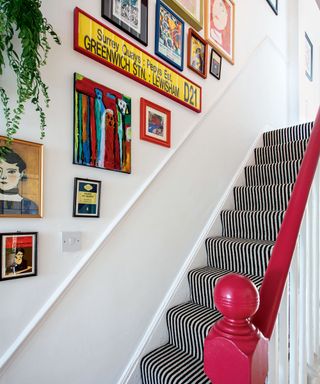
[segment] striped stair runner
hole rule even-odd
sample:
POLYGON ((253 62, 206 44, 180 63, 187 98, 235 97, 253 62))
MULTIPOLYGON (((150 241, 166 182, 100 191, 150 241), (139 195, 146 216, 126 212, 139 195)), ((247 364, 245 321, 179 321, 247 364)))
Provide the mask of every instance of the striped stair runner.
POLYGON ((203 371, 203 347, 204 339, 215 321, 221 317, 213 301, 213 291, 218 278, 231 272, 237 272, 248 277, 260 288, 273 246, 283 218, 312 128, 313 122, 269 132, 263 134, 263 147, 254 149, 255 165, 244 168, 246 186, 234 187, 234 210, 225 210, 221 211, 222 236, 206 239, 207 266, 192 270, 187 274, 190 291, 190 301, 171 308, 167 313, 167 323, 169 338, 168 343, 144 356, 141 362, 141 376, 143 384, 211 384, 203 371))

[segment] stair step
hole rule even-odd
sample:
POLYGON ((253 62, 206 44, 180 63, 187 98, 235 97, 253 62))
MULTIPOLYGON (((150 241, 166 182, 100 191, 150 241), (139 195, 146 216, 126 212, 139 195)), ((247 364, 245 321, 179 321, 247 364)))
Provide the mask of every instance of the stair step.
POLYGON ((234 195, 235 209, 238 210, 286 210, 293 188, 294 184, 290 184, 269 185, 255 186, 242 186, 234 188, 234 195))
POLYGON ((221 212, 222 232, 222 236, 227 237, 248 239, 270 241, 275 241, 276 237, 281 225, 285 211, 247 211, 223 210, 221 212))
POLYGON ((263 136, 263 140, 264 146, 269 146, 283 144, 291 141, 309 139, 311 131, 313 126, 313 122, 309 122, 302 124, 293 126, 264 133, 263 136))
POLYGON ((167 313, 167 323, 169 335, 169 342, 177 348, 195 358, 201 360, 203 357, 203 349, 204 339, 213 325, 222 315, 216 310, 211 309, 189 302, 187 303, 181 304, 170 309, 167 313))
MULTIPOLYGON (((205 267, 192 270, 188 273, 188 278, 191 295, 191 301, 196 304, 207 307, 213 309, 217 309, 214 303, 213 296, 214 288, 219 278, 231 272, 229 270, 225 270, 209 267, 205 267)), ((242 274, 251 279, 258 289, 259 289, 262 283, 263 277, 261 276, 257 276, 246 274, 242 274)))
POLYGON ((213 237, 206 239, 205 243, 206 247, 208 262, 208 266, 226 270, 230 270, 230 272, 245 273, 260 276, 264 276, 271 254, 274 244, 273 242, 269 242, 243 239, 237 239, 222 237, 213 237))
POLYGON ((141 363, 141 373, 143 384, 212 384, 206 376, 203 370, 203 362, 196 359, 174 347, 172 344, 167 344, 151 352, 144 357, 141 363))
POLYGON ((298 160, 294 161, 278 163, 261 165, 249 166, 245 167, 245 178, 247 186, 268 185, 281 184, 291 184, 295 182, 300 166, 302 160, 298 160))
POLYGON ((284 162, 302 159, 308 142, 307 138, 304 140, 299 140, 279 145, 271 146, 260 147, 255 149, 254 152, 256 165, 284 162))

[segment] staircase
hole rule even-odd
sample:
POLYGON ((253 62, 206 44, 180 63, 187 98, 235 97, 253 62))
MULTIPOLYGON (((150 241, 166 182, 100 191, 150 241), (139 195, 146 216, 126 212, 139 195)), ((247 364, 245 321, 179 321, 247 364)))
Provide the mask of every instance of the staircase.
POLYGON ((234 209, 221 211, 222 236, 206 239, 207 266, 189 271, 188 278, 190 293, 190 301, 171 308, 167 313, 167 323, 169 338, 168 343, 146 355, 141 362, 141 375, 143 384, 211 384, 203 371, 203 342, 210 328, 221 316, 215 307, 213 300, 213 291, 218 278, 230 272, 237 272, 250 278, 259 289, 262 282, 275 240, 282 221, 311 131, 313 122, 300 125, 264 133, 263 138, 263 146, 255 149, 255 165, 245 167, 245 186, 234 187, 234 209))

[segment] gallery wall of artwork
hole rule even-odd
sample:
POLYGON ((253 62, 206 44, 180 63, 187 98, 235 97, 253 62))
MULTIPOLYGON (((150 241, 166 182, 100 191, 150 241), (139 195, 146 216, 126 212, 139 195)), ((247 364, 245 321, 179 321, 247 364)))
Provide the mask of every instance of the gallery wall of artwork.
MULTIPOLYGON (((147 232, 148 219, 142 222, 134 209, 136 202, 148 205, 153 198, 145 196, 149 186, 163 174, 167 176, 166 182, 159 182, 160 199, 169 199, 168 186, 179 187, 179 168, 171 166, 173 159, 184 168, 182 153, 187 143, 195 143, 185 158, 193 159, 195 168, 203 142, 212 141, 212 155, 226 156, 218 142, 223 139, 223 113, 228 115, 236 103, 238 120, 245 118, 249 107, 237 93, 222 111, 219 125, 214 125, 200 141, 196 140, 195 132, 201 132, 209 111, 221 103, 222 97, 245 70, 267 35, 282 55, 286 58, 287 42, 283 37, 287 28, 287 6, 280 2, 261 0, 253 5, 248 1, 223 1, 228 16, 222 24, 226 32, 218 34, 215 28, 206 27, 206 7, 213 12, 213 5, 205 1, 163 0, 141 0, 141 13, 136 14, 134 2, 130 12, 120 9, 121 1, 58 0, 54 2, 43 2, 44 13, 62 39, 62 47, 53 47, 43 74, 49 86, 51 98, 46 138, 39 140, 36 115, 28 108, 22 122, 22 128, 13 147, 22 160, 20 167, 16 165, 16 174, 11 196, 2 197, 0 216, 1 238, 1 272, 0 293, 7 318, 23 318, 24 322, 6 321, 0 331, 0 356, 4 356, 18 337, 80 265, 85 265, 101 247, 104 257, 100 259, 101 271, 95 278, 109 286, 115 299, 121 300, 120 284, 139 286, 133 276, 143 270, 143 261, 152 260, 150 268, 157 264, 166 277, 160 281, 155 276, 155 283, 161 290, 158 300, 184 260, 186 252, 179 226, 177 241, 172 245, 172 234, 165 231, 168 216, 175 223, 175 210, 168 212, 163 208, 163 216, 157 211, 158 203, 154 202, 166 257, 175 257, 177 270, 165 269, 160 259, 153 260, 151 237, 143 239, 147 250, 124 256, 130 267, 124 283, 119 281, 112 253, 106 245, 111 233, 121 232, 122 242, 134 243, 133 228, 142 233, 147 232), (74 8, 80 8, 100 25, 91 37, 86 33, 82 34, 84 47, 91 55, 75 50, 74 20, 74 8), (82 234, 81 250, 72 254, 61 252, 61 232, 77 230, 82 234), (136 224, 124 230, 121 225, 130 214, 136 224), (255 14, 250 26, 247 22, 247 14, 255 14), (174 255, 167 251, 166 244, 175 250, 174 255), (112 30, 113 39, 105 30, 112 30), (22 289, 25 299, 20 300, 22 289)), ((198 217, 199 211, 191 193, 192 189, 179 192, 180 199, 176 210, 198 217)), ((115 376, 119 374, 132 350, 132 346, 140 336, 133 330, 124 356, 115 356, 115 376)), ((228 184, 215 162, 209 162, 197 173, 218 175, 219 183, 228 184)), ((212 209, 212 182, 203 186, 206 204, 200 212, 207 213, 212 209)), ((201 229, 195 220, 193 228, 184 228, 190 241, 196 238, 201 229)), ((314 31, 305 30, 314 47, 319 47, 314 31)), ((107 318, 106 324, 111 331, 117 328, 116 320, 107 318)), ((4 81, 13 94, 15 90, 8 75, 4 81)), ((312 86, 316 83, 316 77, 311 83, 305 72, 310 66, 303 70, 304 79, 312 86)), ((234 149, 234 156, 241 156, 245 148, 234 149)), ((262 71, 269 66, 268 62, 259 62, 262 71)), ((275 76, 272 72, 264 81, 274 81, 275 76)), ((244 131, 242 143, 249 143, 249 138, 244 131)), ((118 310, 110 303, 115 318, 118 310)), ((146 327, 147 314, 140 322, 146 327)), ((226 172, 231 173, 231 168, 224 164, 226 172)), ((21 363, 28 367, 32 373, 32 365, 21 363)), ((9 370, 13 376, 20 374, 9 370)), ((0 135, 5 134, 0 126, 0 135)))

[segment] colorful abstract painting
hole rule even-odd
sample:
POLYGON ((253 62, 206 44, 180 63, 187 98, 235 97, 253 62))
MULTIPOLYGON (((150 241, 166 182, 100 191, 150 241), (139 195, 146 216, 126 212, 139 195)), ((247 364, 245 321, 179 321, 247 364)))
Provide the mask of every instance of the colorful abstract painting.
POLYGON ((92 81, 78 74, 75 74, 74 91, 74 164, 82 165, 127 173, 131 173, 131 98, 100 84, 92 81))

